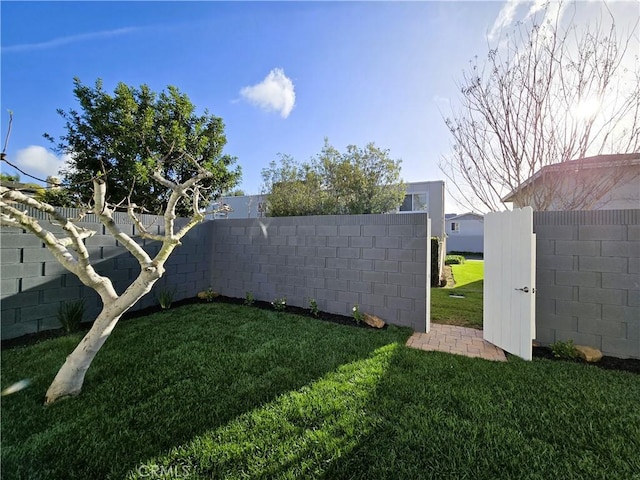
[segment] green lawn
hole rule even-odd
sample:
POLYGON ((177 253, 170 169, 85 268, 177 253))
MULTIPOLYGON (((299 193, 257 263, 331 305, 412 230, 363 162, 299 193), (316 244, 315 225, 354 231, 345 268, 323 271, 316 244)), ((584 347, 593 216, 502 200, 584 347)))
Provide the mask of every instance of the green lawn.
POLYGON ((2 352, 2 387, 30 377, 33 386, 2 399, 2 479, 173 478, 245 478, 414 479, 418 478, 529 479, 631 478, 640 471, 640 376, 576 364, 538 360, 528 363, 512 357, 506 364, 406 348, 404 344, 411 331, 395 327, 377 331, 326 323, 308 318, 245 307, 213 303, 187 306, 119 325, 90 368, 82 396, 43 408, 42 401, 46 388, 79 337, 60 338, 2 352))
POLYGON ((455 288, 431 288, 431 319, 436 323, 459 325, 476 328, 482 328, 483 310, 483 290, 484 262, 480 260, 468 260, 462 265, 452 265, 453 276, 455 280, 455 288))

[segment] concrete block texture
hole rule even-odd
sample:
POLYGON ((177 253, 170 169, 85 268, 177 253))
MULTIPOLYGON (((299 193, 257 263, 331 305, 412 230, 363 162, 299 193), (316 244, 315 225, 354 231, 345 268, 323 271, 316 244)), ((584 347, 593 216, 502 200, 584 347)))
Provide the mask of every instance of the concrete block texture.
POLYGON ((599 319, 579 318, 578 321, 578 333, 598 335, 605 337, 611 337, 622 338, 626 337, 626 323, 617 321, 607 321, 599 319))
POLYGON ((567 341, 572 340, 574 344, 578 345, 582 345, 589 346, 602 350, 602 336, 594 334, 582 333, 575 330, 570 330, 570 331, 558 329, 555 333, 555 337, 556 341, 567 341))
POLYGON ((603 241, 601 249, 603 257, 619 257, 636 258, 640 257, 640 242, 636 241, 603 241))
POLYGON ((610 305, 623 305, 626 298, 626 292, 621 289, 593 288, 584 287, 580 287, 579 292, 579 302, 594 303, 610 305))
POLYGON ((578 240, 584 241, 585 240, 598 240, 596 241, 609 240, 622 241, 627 239, 625 234, 626 230, 626 225, 579 225, 578 230, 578 240))
MULTIPOLYGON (((600 318, 602 307, 600 304, 574 301, 573 301, 555 300, 554 307, 554 313, 560 316, 569 317, 587 318, 594 319, 600 318)), ((540 301, 536 305, 539 310, 540 308, 540 301)))
POLYGON ((640 274, 609 273, 602 273, 602 288, 616 288, 630 290, 640 290, 640 274))
POLYGON ((627 262, 625 258, 621 257, 579 257, 579 270, 582 271, 605 272, 609 272, 622 273, 626 272, 626 268, 627 262))
POLYGON ((574 241, 556 240, 555 245, 555 254, 560 255, 571 255, 594 256, 599 255, 600 246, 600 242, 596 241, 574 241))
POLYGON ((640 244, 640 210, 614 210, 610 211, 534 212, 534 230, 537 235, 537 275, 538 289, 536 305, 536 327, 540 341, 540 332, 545 332, 543 343, 571 339, 575 342, 598 347, 607 355, 622 357, 640 358, 640 244))
MULTIPOLYGON (((79 279, 62 267, 36 237, 20 230, 13 231, 10 236, 4 228, 0 235, 0 243, 2 247, 2 315, 15 320, 11 327, 2 331, 2 338, 8 338, 57 327, 56 313, 60 303, 85 298, 86 302, 86 315, 90 318, 97 314, 101 306, 99 298, 93 291, 82 285, 79 279), (12 290, 6 287, 14 284, 12 290)), ((177 248, 166 264, 165 282, 169 285, 177 285, 177 300, 195 295, 198 289, 210 282, 203 272, 210 270, 209 252, 212 251, 210 229, 203 224, 194 228, 182 241, 183 245, 177 248)), ((92 263, 97 272, 111 278, 117 291, 121 293, 140 272, 139 263, 111 237, 93 215, 88 215, 82 225, 96 231, 95 235, 86 241, 92 263)), ((135 235, 135 230, 126 215, 118 214, 114 218, 124 232, 135 235)), ((144 246, 145 250, 152 253, 158 250, 157 242, 148 242, 134 235, 134 241, 144 246)), ((156 302, 148 300, 154 295, 150 293, 131 308, 135 310, 156 302)), ((154 222, 162 223, 158 217, 144 215, 143 222, 152 226, 154 222)), ((68 214, 73 217, 78 213, 72 211, 68 214)), ((152 227, 153 233, 159 233, 156 228, 152 227)))
POLYGON ((590 271, 582 272, 584 271, 557 271, 555 274, 555 281, 556 285, 578 286, 593 287, 597 286, 600 273, 590 271))
POLYGON ((604 355, 613 356, 620 358, 640 358, 640 336, 636 335, 632 338, 624 338, 602 337, 601 342, 601 346, 600 348, 604 355))
MULTIPOLYGON (((253 282, 257 289, 275 288, 278 295, 287 295, 289 303, 313 296, 325 311, 351 316, 354 303, 360 303, 363 309, 375 313, 374 308, 383 309, 386 316, 404 325, 424 325, 426 308, 412 308, 426 302, 427 241, 426 234, 427 214, 407 214, 403 215, 376 215, 296 217, 257 219, 234 219, 210 222, 215 247, 210 249, 212 284, 218 285, 222 294, 233 291, 235 277, 230 269, 243 270, 243 263, 260 262, 260 274, 267 275, 267 282, 253 282), (231 246, 238 244, 234 228, 241 227, 248 232, 257 232, 260 222, 265 223, 270 236, 287 236, 286 244, 271 238, 267 245, 262 244, 259 256, 238 255, 230 262, 231 246), (288 275, 283 269, 296 265, 295 275, 288 275), (401 296, 401 287, 413 288, 401 296), (219 227, 223 234, 215 233, 219 227), (402 261, 405 265, 401 274, 402 261), (416 299, 407 296, 416 295, 416 299)), ((256 245, 253 241, 246 246, 251 247, 256 245)), ((254 295, 259 298, 259 292, 254 291, 254 295)))
MULTIPOLYGON (((421 329, 425 323, 426 280, 427 264, 426 214, 272 218, 210 221, 194 229, 167 263, 166 285, 179 285, 181 296, 194 296, 198 288, 212 287, 223 294, 242 297, 251 288, 256 298, 271 301, 277 296, 284 296, 306 308, 309 295, 315 297, 323 310, 350 316, 356 297, 364 311, 371 311, 389 322, 421 329)), ((608 355, 640 358, 640 291, 637 286, 640 254, 638 211, 611 211, 607 212, 535 212, 534 229, 537 235, 537 332, 539 341, 571 340, 600 348, 608 355)), ((51 327, 53 302, 59 303, 61 297, 83 296, 86 291, 75 276, 65 273, 60 278, 52 256, 39 242, 18 240, 32 236, 19 231, 3 232, 0 237, 2 249, 2 313, 8 320, 3 323, 2 338, 51 327), (28 289, 16 293, 19 284, 28 289)), ((102 231, 101 225, 89 218, 87 224, 100 228, 89 244, 92 258, 99 259, 97 270, 115 279, 119 292, 138 274, 139 266, 102 231)), ((90 292, 98 309, 97 296, 90 292)), ((117 220, 127 222, 125 214, 117 220)))

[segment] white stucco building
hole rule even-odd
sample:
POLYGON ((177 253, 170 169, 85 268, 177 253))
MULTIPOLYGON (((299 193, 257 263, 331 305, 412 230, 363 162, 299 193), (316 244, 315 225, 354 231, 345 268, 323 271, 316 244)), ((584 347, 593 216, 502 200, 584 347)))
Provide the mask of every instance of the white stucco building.
POLYGON ((464 214, 447 214, 445 222, 447 239, 446 244, 446 252, 472 252, 483 253, 484 235, 484 216, 476 213, 466 213, 464 214))
POLYGON ((640 152, 629 154, 614 154, 593 156, 549 165, 543 167, 501 200, 507 203, 512 203, 514 208, 532 206, 534 210, 552 210, 556 211, 573 210, 596 210, 635 209, 640 208, 640 152))

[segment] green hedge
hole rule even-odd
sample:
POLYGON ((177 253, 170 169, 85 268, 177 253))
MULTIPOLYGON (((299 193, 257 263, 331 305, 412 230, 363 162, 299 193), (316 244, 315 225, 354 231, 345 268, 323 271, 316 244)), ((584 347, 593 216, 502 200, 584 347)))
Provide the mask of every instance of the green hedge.
POLYGON ((464 264, 465 262, 465 257, 461 255, 446 255, 445 260, 445 265, 460 264, 464 264))
POLYGON ((438 287, 440 282, 439 273, 439 249, 441 245, 438 237, 431 237, 431 287, 438 287))

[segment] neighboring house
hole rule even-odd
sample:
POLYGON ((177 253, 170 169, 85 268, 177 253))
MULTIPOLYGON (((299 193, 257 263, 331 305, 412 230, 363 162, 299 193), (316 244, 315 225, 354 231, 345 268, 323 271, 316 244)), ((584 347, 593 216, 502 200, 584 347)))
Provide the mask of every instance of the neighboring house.
POLYGON ((445 192, 444 181, 425 181, 423 182, 411 182, 405 183, 406 189, 405 199, 399 210, 400 213, 419 212, 426 211, 431 221, 431 235, 444 239, 445 235, 444 192, 445 192))
MULTIPOLYGON (((207 215, 207 219, 220 219, 227 218, 231 219, 248 218, 259 218, 265 216, 265 195, 246 195, 244 196, 222 196, 219 202, 223 205, 228 205, 230 211, 217 213, 213 215, 207 215)), ((219 209, 219 204, 214 204, 213 209, 219 209)))
POLYGON ((484 235, 484 219, 483 215, 475 213, 466 213, 464 214, 447 214, 445 219, 447 240, 446 243, 446 249, 447 253, 454 251, 459 252, 474 252, 483 253, 484 235))
POLYGON ((42 191, 45 189, 41 186, 33 183, 23 183, 19 182, 11 181, 0 180, 0 185, 7 188, 11 189, 18 190, 22 193, 30 197, 34 197, 37 193, 42 191))
MULTIPOLYGON (((444 219, 444 181, 428 181, 426 182, 419 182, 405 183, 406 187, 405 199, 399 210, 400 213, 422 212, 426 211, 431 219, 432 229, 432 236, 436 236, 444 239, 445 230, 444 219)), ((246 196, 226 196, 221 198, 220 202, 229 206, 231 212, 208 215, 208 219, 219 218, 257 218, 266 216, 265 207, 266 195, 248 195, 246 196)))
POLYGON ((545 166, 502 199, 506 203, 512 203, 514 208, 530 206, 539 211, 636 209, 640 207, 640 153, 625 154, 599 155, 545 166))

